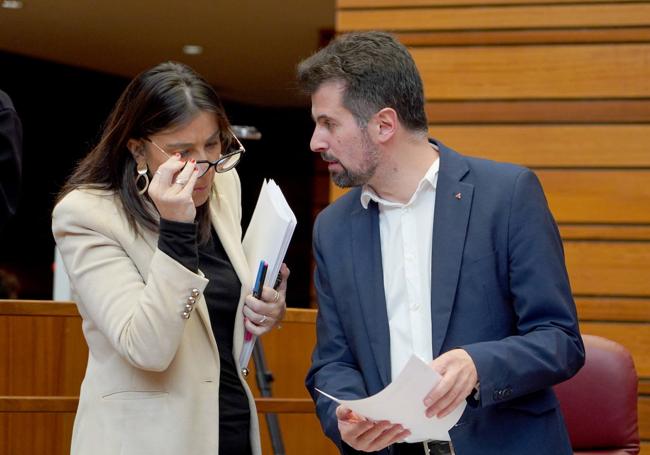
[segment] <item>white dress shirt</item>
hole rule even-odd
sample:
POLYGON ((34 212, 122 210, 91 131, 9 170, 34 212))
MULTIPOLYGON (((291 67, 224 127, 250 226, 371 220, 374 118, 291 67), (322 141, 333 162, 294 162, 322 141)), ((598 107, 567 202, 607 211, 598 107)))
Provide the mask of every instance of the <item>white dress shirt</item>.
POLYGON ((370 199, 378 203, 384 286, 389 324, 391 369, 392 378, 397 377, 413 353, 428 363, 432 360, 431 279, 432 236, 435 196, 439 167, 439 157, 431 166, 423 178, 409 201, 405 204, 385 200, 378 196, 370 186, 364 185, 360 201, 366 210, 370 199))

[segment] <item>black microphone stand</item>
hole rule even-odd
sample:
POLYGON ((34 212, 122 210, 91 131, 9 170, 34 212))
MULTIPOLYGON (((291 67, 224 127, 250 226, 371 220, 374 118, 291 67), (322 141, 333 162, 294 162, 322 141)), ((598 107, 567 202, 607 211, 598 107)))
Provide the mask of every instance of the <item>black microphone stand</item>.
MULTIPOLYGON (((253 352, 253 357, 256 370, 256 379, 257 385, 262 397, 272 397, 271 385, 274 379, 272 374, 268 369, 265 358, 262 342, 259 338, 256 341, 253 352)), ((273 453, 276 455, 285 455, 285 451, 280 427, 276 413, 266 413, 265 417, 271 440, 273 453)))

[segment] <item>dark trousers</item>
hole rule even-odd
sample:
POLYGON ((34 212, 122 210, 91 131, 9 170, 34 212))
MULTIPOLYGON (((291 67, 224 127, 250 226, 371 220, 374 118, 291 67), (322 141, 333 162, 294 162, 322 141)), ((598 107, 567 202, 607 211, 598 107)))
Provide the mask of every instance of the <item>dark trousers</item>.
POLYGON ((393 445, 393 455, 453 455, 452 449, 449 442, 439 441, 426 442, 427 447, 425 447, 425 443, 399 443, 393 445))

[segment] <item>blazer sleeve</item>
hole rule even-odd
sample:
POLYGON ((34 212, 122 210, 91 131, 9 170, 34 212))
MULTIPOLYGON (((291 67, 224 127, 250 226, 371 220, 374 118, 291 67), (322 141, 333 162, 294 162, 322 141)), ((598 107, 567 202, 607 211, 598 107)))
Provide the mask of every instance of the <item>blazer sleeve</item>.
POLYGON ((316 264, 314 278, 319 307, 316 325, 317 329, 317 342, 312 355, 312 363, 306 379, 306 386, 316 405, 316 411, 324 432, 337 446, 342 453, 350 454, 359 452, 351 448, 341 440, 335 411, 338 404, 317 392, 315 387, 338 398, 349 399, 364 398, 368 396, 363 377, 357 366, 358 364, 351 351, 339 317, 334 297, 331 290, 330 281, 322 252, 323 247, 319 233, 319 218, 317 218, 314 228, 314 253, 316 264))
MULTIPOLYGON (((53 233, 72 284, 79 297, 78 306, 83 317, 91 321, 121 356, 134 366, 144 370, 165 371, 177 352, 186 322, 181 315, 193 288, 202 293, 209 281, 192 272, 158 249, 154 251, 146 281, 140 274, 134 263, 112 231, 112 227, 124 229, 124 224, 118 224, 115 220, 122 217, 115 205, 99 197, 90 197, 79 191, 73 191, 56 206, 53 215, 53 233)), ((142 248, 149 248, 141 238, 131 237, 137 242, 142 242, 142 248)))
POLYGON ((543 389, 567 379, 576 373, 584 363, 584 348, 578 328, 577 316, 565 264, 562 243, 556 224, 551 214, 538 179, 530 170, 523 170, 516 179, 513 190, 508 225, 508 252, 510 297, 516 316, 516 334, 501 340, 484 342, 463 346, 475 362, 480 382, 480 406, 487 406, 497 402, 511 400, 543 389))

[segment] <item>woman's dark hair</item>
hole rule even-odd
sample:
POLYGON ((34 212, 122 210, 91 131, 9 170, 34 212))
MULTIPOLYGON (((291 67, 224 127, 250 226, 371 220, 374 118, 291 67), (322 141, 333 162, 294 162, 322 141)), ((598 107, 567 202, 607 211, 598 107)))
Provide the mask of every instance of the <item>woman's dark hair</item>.
MULTIPOLYGON (((59 193, 57 200, 61 199, 72 190, 81 187, 113 190, 122 202, 129 224, 137 234, 142 227, 155 231, 160 227, 157 215, 152 209, 153 205, 147 194, 140 196, 136 184, 136 162, 126 145, 130 139, 143 140, 159 132, 188 123, 200 112, 206 111, 215 113, 221 134, 222 150, 228 150, 231 145, 228 119, 218 96, 212 87, 199 75, 188 66, 175 62, 165 62, 141 73, 132 80, 121 95, 106 122, 99 142, 86 157, 81 160, 59 193)), ((211 234, 208 203, 197 208, 197 219, 199 226, 199 241, 206 242, 211 234)))

